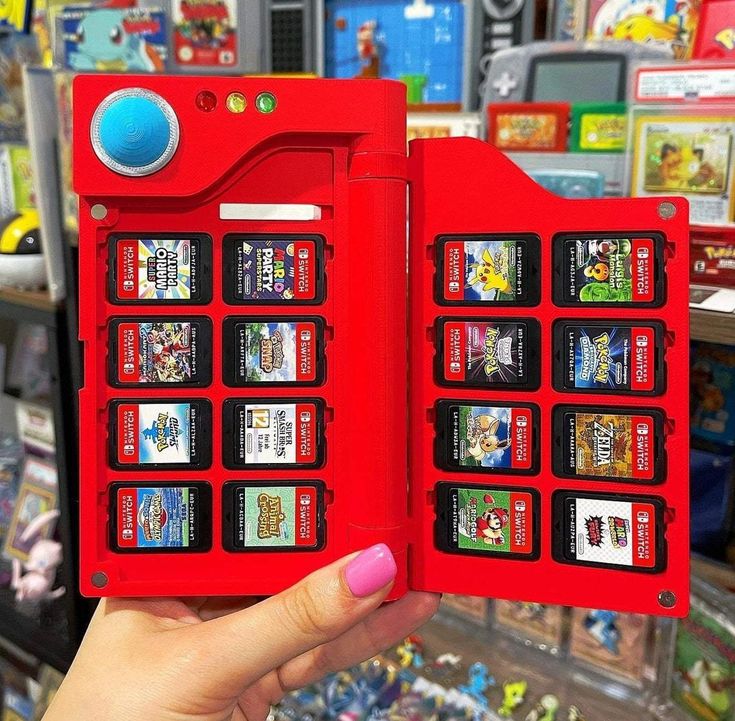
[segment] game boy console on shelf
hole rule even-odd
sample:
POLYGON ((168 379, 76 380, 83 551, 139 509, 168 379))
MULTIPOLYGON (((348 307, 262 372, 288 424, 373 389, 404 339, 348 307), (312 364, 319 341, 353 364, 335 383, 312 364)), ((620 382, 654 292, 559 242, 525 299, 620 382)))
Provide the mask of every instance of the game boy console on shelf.
POLYGON ((672 57, 669 51, 628 42, 609 42, 540 42, 497 52, 491 60, 483 97, 483 108, 491 103, 532 101, 603 102, 613 103, 626 99, 630 67, 634 61, 646 59, 663 60, 672 57))
POLYGON ((566 173, 599 173, 603 178, 604 195, 610 197, 619 197, 625 195, 625 176, 626 168, 625 153, 558 153, 536 152, 508 152, 508 156, 527 173, 532 175, 538 171, 543 172, 547 171, 552 174, 561 170, 566 173))

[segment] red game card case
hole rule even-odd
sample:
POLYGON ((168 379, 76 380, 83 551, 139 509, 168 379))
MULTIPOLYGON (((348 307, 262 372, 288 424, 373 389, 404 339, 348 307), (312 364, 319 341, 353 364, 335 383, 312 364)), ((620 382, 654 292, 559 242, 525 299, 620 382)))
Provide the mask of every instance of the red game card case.
MULTIPOLYGON (((81 590, 88 595, 264 595, 281 591, 318 567, 380 541, 391 546, 399 569, 391 599, 412 589, 679 616, 687 611, 689 574, 688 483, 688 393, 681 380, 688 372, 688 287, 687 213, 684 199, 564 200, 542 190, 496 149, 481 141, 461 138, 413 141, 406 159, 405 87, 388 81, 330 81, 98 75, 75 79, 74 174, 80 201, 80 329, 86 370, 80 401, 81 424, 88 430, 81 449, 80 496, 81 590), (656 408, 663 413, 668 474, 658 485, 556 477, 552 460, 552 422, 555 406, 656 408), (659 396, 561 393, 552 386, 552 338, 555 319, 591 319, 663 322, 666 382, 659 396), (609 252, 611 234, 627 237, 656 232, 664 237, 666 297, 662 307, 555 307, 552 292, 552 245, 555 235, 600 233, 609 252), (665 555, 655 572, 574 565, 557 560, 552 511, 556 491, 654 497, 665 521, 665 555), (109 383, 109 328, 116 318, 206 318, 212 327, 211 347, 204 349, 212 377, 208 385, 114 386, 109 383), (210 464, 189 469, 111 464, 108 419, 115 402, 134 400, 172 404, 207 398, 212 406, 210 464), (211 237, 211 284, 195 303, 110 302, 111 238, 158 237, 211 237), (174 108, 181 129, 178 149, 166 166, 143 178, 119 175, 102 164, 90 142, 90 125, 97 106, 114 91, 137 87, 159 94, 174 108), (226 385, 224 321, 286 317, 294 324, 306 317, 321 318, 320 384, 226 385), (259 303, 250 290, 233 299, 223 267, 231 236, 318 238, 320 266, 312 304, 259 303), (437 318, 481 318, 475 325, 512 366, 517 327, 502 320, 535 318, 539 331, 526 336, 542 366, 531 387, 443 387, 435 379, 437 318), (269 455, 248 465, 226 461, 224 424, 263 399, 295 408, 319 407, 319 426, 309 437, 324 438, 317 463, 285 466, 269 455), (300 489, 323 514, 314 533, 296 547, 257 550, 232 533, 234 510, 224 506, 246 497, 249 487, 300 489), (130 507, 138 497, 151 504, 148 485, 174 495, 193 490, 212 535, 188 530, 197 552, 131 547, 131 537, 116 537, 131 519, 111 506, 118 497, 130 507), (491 412, 470 419, 477 434, 473 460, 506 454, 514 460, 479 472, 442 470, 435 455, 437 401, 506 406, 516 436, 503 439, 491 412), (448 261, 461 238, 489 236, 512 248, 515 261, 513 284, 496 271, 493 257, 480 259, 475 274, 498 294, 499 303, 461 302, 466 276, 444 304, 440 272, 457 273, 437 256, 436 245, 450 239, 448 261), (484 507, 471 522, 481 525, 487 547, 463 554, 465 540, 445 534, 452 503, 469 489, 484 507), (222 204, 310 205, 319 211, 315 220, 228 220, 222 204), (252 101, 262 92, 274 93, 278 107, 271 113, 259 112, 252 101), (224 99, 235 90, 248 100, 244 113, 229 113, 224 99), (405 231, 407 182, 410 190, 410 233, 407 289, 405 231)), ((470 417, 445 404, 446 416, 464 424, 470 417)), ((615 524, 618 546, 627 530, 615 524)), ((262 506, 271 518, 267 493, 262 506)))
POLYGON ((75 79, 74 159, 75 187, 80 196, 80 333, 84 351, 85 379, 80 395, 81 425, 88 429, 81 447, 80 502, 81 590, 88 595, 237 595, 278 593, 318 567, 377 542, 389 544, 400 568, 392 598, 407 591, 406 414, 406 277, 405 238, 406 192, 405 87, 400 83, 99 75, 75 79), (206 317, 212 321, 211 382, 207 387, 112 387, 108 381, 108 327, 115 317, 206 317), (204 483, 211 485, 211 548, 203 553, 118 553, 110 549, 110 487, 119 482, 131 484, 204 483), (324 324, 323 381, 319 386, 227 387, 223 375, 223 328, 226 317, 318 316, 324 324), (165 401, 207 398, 212 404, 210 467, 170 470, 161 467, 121 469, 110 464, 107 421, 112 402, 129 399, 165 401), (226 400, 271 397, 275 399, 320 399, 323 404, 324 445, 321 468, 294 466, 231 470, 223 466, 223 414, 226 400), (109 281, 110 242, 113 237, 150 237, 159 234, 211 236, 211 291, 198 304, 141 302, 126 306, 110 302, 109 281), (230 235, 323 237, 320 259, 325 283, 310 304, 237 304, 223 286, 225 238, 230 235), (146 177, 127 177, 111 171, 99 160, 90 143, 90 126, 95 109, 111 92, 138 86, 165 97, 179 119, 179 146, 169 165, 146 177), (299 480, 323 490, 324 516, 315 550, 294 549, 233 552, 225 551, 223 498, 230 497, 232 481, 261 486, 299 480), (312 204, 320 210, 318 220, 222 220, 219 211, 222 203, 312 204), (249 102, 243 114, 229 113, 224 102, 232 91, 241 92, 249 102), (260 92, 274 93, 278 107, 271 114, 257 112, 254 102, 260 92), (197 105, 197 96, 205 90, 215 95, 216 107, 209 113, 197 105))
MULTIPOLYGON (((496 149, 473 139, 455 138, 443 140, 413 140, 409 146, 409 425, 411 543, 409 551, 409 577, 411 588, 448 593, 485 595, 505 599, 531 599, 540 603, 582 606, 674 616, 684 616, 688 610, 689 564, 688 457, 688 388, 679 379, 687 378, 689 357, 688 300, 688 214, 685 199, 566 200, 544 191, 496 149), (668 474, 659 485, 559 477, 554 474, 554 408, 572 403, 603 410, 613 405, 630 409, 655 407, 663 413, 668 474), (664 323, 665 385, 661 395, 650 396, 560 392, 553 388, 553 324, 559 319, 593 320, 658 321, 664 323), (566 233, 628 238, 647 233, 663 234, 667 298, 663 307, 556 307, 552 296, 554 239, 566 233), (620 497, 651 497, 664 500, 666 556, 662 571, 570 564, 556 560, 552 511, 559 491, 620 497), (497 388, 445 388, 435 382, 436 318, 473 316, 493 321, 526 316, 541 322, 540 386, 539 390, 497 388), (434 460, 438 402, 447 399, 473 405, 500 406, 534 404, 541 413, 535 433, 540 447, 540 466, 534 475, 507 475, 502 468, 443 470, 434 460), (534 307, 508 305, 509 285, 495 293, 503 302, 487 302, 479 309, 477 293, 463 305, 443 302, 436 290, 446 281, 448 297, 453 297, 451 283, 458 281, 469 288, 464 268, 451 268, 451 259, 437 259, 437 241, 446 236, 476 240, 484 235, 499 240, 530 234, 540 238, 540 302, 534 307), (470 504, 459 510, 479 517, 462 521, 493 531, 502 525, 509 534, 519 487, 535 487, 540 496, 538 557, 496 553, 497 535, 489 537, 487 558, 478 558, 479 551, 460 551, 444 538, 446 519, 457 508, 436 508, 437 498, 447 498, 447 484, 469 490, 470 504), (500 498, 510 503, 511 522, 498 508, 500 498), (437 280, 436 272, 451 274, 437 280)), ((474 273, 490 286, 498 280, 492 256, 478 258, 474 273)), ((499 443, 490 412, 472 419, 484 437, 491 436, 491 450, 499 443)), ((514 453, 512 438, 503 454, 514 453)))

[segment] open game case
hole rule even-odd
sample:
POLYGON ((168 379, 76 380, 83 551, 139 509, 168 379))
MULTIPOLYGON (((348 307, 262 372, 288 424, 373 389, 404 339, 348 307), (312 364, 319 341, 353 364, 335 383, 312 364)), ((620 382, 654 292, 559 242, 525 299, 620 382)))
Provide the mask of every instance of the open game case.
POLYGON ((687 205, 678 198, 569 201, 550 195, 489 144, 470 138, 415 139, 407 151, 405 86, 394 82, 108 75, 78 77, 74 89, 74 174, 80 205, 81 319, 86 378, 80 395, 81 421, 87 430, 81 456, 81 587, 89 595, 272 594, 347 552, 385 541, 395 553, 399 571, 392 598, 414 589, 677 616, 688 608, 688 392, 688 286, 687 205), (409 211, 408 273, 405 242, 407 186, 409 211))

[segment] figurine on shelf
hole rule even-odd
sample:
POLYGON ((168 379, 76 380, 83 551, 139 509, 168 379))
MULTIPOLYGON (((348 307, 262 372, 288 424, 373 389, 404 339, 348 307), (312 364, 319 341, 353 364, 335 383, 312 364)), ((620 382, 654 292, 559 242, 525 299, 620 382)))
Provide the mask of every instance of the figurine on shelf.
POLYGON ((735 680, 729 676, 728 669, 720 663, 703 658, 698 658, 685 675, 685 679, 694 698, 699 698, 711 709, 717 713, 719 718, 725 718, 731 707, 731 689, 734 684, 735 680))
MULTIPOLYGON (((30 549, 27 560, 23 563, 17 559, 13 559, 13 573, 10 587, 16 592, 16 601, 33 601, 52 600, 63 596, 66 588, 60 587, 51 591, 56 577, 56 571, 63 559, 62 545, 54 540, 41 538, 30 549)), ((21 540, 27 542, 48 526, 56 522, 61 512, 55 509, 41 514, 34 519, 23 532, 21 540)))
POLYGON ((527 690, 527 681, 518 681, 516 682, 507 682, 503 684, 503 700, 502 704, 498 710, 498 714, 503 717, 509 717, 513 715, 514 710, 520 706, 524 701, 527 690))
POLYGON ((476 662, 469 668, 468 675, 468 683, 458 687, 461 692, 471 697, 483 706, 487 707, 488 703, 485 693, 488 689, 496 683, 494 677, 489 674, 489 670, 487 666, 480 662, 476 662))
POLYGON ((620 631, 617 625, 619 614, 611 611, 596 610, 592 610, 587 616, 584 621, 585 627, 590 635, 612 654, 619 655, 619 651, 620 631))
POLYGON ((538 703, 526 716, 525 721, 555 721, 559 706, 559 700, 554 694, 547 694, 542 696, 538 703))
POLYGON ((451 653, 443 653, 435 659, 435 660, 428 669, 438 676, 443 677, 449 676, 456 672, 459 668, 462 658, 461 656, 451 653))
POLYGON ((362 78, 380 78, 380 59, 377 45, 375 39, 375 34, 377 26, 377 21, 373 20, 369 20, 360 25, 357 32, 357 48, 361 66, 360 73, 355 77, 362 78))
POLYGON ((412 635, 404 639, 403 643, 397 647, 396 652, 399 659, 399 663, 402 668, 423 668, 425 664, 423 659, 424 647, 424 643, 422 637, 417 635, 412 635))
POLYGON ((573 705, 569 707, 567 718, 567 721, 585 721, 585 717, 577 706, 573 705))

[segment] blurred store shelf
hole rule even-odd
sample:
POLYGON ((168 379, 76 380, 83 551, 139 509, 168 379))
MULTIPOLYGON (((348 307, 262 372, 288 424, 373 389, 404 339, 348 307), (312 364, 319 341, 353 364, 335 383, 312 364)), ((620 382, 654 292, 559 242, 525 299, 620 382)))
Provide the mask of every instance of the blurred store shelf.
POLYGON ((20 308, 25 308, 39 310, 48 313, 54 313, 57 309, 57 305, 52 302, 49 295, 46 291, 38 291, 20 290, 12 288, 0 288, 0 303, 18 306, 20 308))
POLYGON ((691 285, 690 290, 690 332, 692 340, 697 340, 731 345, 735 345, 735 290, 710 286, 691 285))

